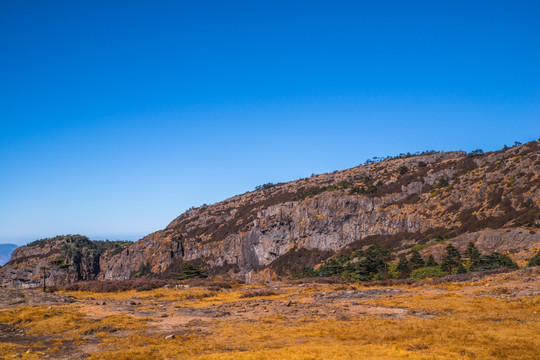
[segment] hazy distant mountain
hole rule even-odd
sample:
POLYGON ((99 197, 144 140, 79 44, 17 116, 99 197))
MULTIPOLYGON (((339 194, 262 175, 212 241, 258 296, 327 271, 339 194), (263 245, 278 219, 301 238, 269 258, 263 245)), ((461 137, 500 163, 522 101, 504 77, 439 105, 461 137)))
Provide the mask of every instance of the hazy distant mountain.
POLYGON ((11 244, 0 244, 0 266, 2 266, 10 260, 11 255, 15 248, 17 248, 17 245, 11 244))

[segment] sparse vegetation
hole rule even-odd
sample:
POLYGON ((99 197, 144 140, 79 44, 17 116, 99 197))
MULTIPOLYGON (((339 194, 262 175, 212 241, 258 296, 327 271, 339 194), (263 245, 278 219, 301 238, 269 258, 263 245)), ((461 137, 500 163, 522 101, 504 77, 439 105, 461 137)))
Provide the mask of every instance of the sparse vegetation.
POLYGON ((149 262, 145 262, 139 266, 138 270, 134 272, 131 274, 131 278, 137 278, 148 277, 152 276, 150 263, 149 262))
POLYGON ((277 185, 271 182, 267 183, 264 184, 260 185, 259 185, 255 187, 255 190, 259 191, 260 190, 264 190, 269 189, 277 185))
POLYGON ((437 265, 433 266, 427 266, 413 270, 410 276, 410 279, 415 280, 420 280, 428 278, 439 278, 444 276, 448 274, 448 273, 441 269, 441 267, 437 265))
POLYGON ((402 166, 399 167, 399 174, 402 175, 406 174, 409 170, 407 166, 402 165, 402 166))
POLYGON ((540 251, 538 251, 535 256, 528 260, 528 266, 540 266, 540 251))
POLYGON ((434 183, 434 188, 443 188, 449 186, 449 183, 447 179, 445 178, 441 178, 435 185, 434 183))
POLYGON ((471 272, 479 272, 501 268, 518 269, 518 265, 507 255, 495 252, 490 254, 481 254, 473 243, 469 243, 468 247, 463 255, 451 243, 446 246, 445 254, 439 265, 431 254, 425 260, 418 251, 445 242, 449 238, 439 234, 436 242, 412 246, 410 258, 402 252, 397 263, 388 263, 395 258, 395 254, 376 245, 372 245, 365 251, 361 250, 331 258, 318 268, 304 267, 301 272, 295 274, 292 278, 333 277, 339 277, 351 282, 367 282, 392 278, 418 280, 430 277, 441 277, 452 274, 463 274, 471 272))
POLYGON ((468 157, 474 157, 483 155, 484 153, 482 149, 476 149, 472 151, 467 154, 468 157))
MULTIPOLYGON (((62 292, 76 302, 69 305, 58 304, 10 307, 0 310, 2 337, 0 352, 6 358, 36 359, 45 358, 83 358, 105 360, 127 360, 188 358, 193 359, 354 359, 360 357, 370 359, 506 359, 511 360, 536 359, 540 340, 531 334, 540 332, 537 296, 516 296, 531 283, 522 282, 518 273, 492 273, 483 277, 471 277, 475 274, 452 275, 453 279, 420 280, 424 286, 408 285, 406 279, 392 285, 349 286, 329 281, 306 284, 273 283, 272 287, 262 284, 234 287, 225 291, 211 291, 206 286, 159 288, 142 292, 130 290, 104 293, 81 291, 62 292), (173 328, 170 324, 183 324, 173 328)), ((412 271, 419 279, 438 276, 439 268, 412 271)))
POLYGON ((399 155, 382 157, 374 157, 370 159, 368 159, 362 164, 365 165, 374 164, 379 162, 393 160, 398 159, 402 159, 419 156, 423 156, 432 155, 438 153, 440 153, 440 151, 430 150, 424 150, 426 151, 412 153, 406 152, 408 153, 400 153, 399 155))
POLYGON ((177 270, 171 274, 171 277, 175 279, 182 280, 193 278, 204 278, 207 276, 205 271, 201 268, 193 263, 185 262, 180 265, 177 270))

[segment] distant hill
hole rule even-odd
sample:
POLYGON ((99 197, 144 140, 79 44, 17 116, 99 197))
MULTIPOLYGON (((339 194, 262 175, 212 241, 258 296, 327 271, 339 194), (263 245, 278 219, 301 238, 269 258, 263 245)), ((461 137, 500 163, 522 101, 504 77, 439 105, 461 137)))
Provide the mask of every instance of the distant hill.
POLYGON ((9 261, 12 253, 17 247, 17 245, 13 244, 0 244, 0 266, 2 266, 9 261))

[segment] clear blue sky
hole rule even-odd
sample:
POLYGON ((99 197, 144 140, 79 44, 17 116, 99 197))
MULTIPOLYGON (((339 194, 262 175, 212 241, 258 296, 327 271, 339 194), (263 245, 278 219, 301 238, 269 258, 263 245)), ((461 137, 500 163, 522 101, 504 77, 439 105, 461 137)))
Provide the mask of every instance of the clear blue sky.
POLYGON ((0 242, 21 243, 58 234, 81 233, 95 238, 136 239, 163 227, 190 206, 216 202, 266 182, 278 182, 354 166, 371 157, 423 150, 491 150, 540 137, 540 2, 536 1, 151 1, 0 1, 0 242))

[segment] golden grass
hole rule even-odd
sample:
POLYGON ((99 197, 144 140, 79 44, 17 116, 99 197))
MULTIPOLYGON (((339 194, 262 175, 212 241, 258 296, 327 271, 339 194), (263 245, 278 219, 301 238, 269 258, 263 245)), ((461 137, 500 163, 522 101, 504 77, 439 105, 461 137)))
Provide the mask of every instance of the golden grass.
MULTIPOLYGON (((160 321, 123 314, 118 314, 94 318, 82 314, 80 305, 45 307, 23 307, 0 311, 0 323, 7 323, 26 329, 28 334, 49 336, 51 349, 45 351, 54 358, 54 351, 60 351, 62 342, 68 338, 75 345, 84 345, 92 335, 97 343, 98 351, 91 352, 91 359, 107 360, 166 359, 422 359, 539 359, 540 339, 536 334, 540 333, 540 297, 506 298, 504 294, 515 289, 512 284, 490 284, 490 280, 474 283, 443 284, 435 286, 399 286, 404 292, 388 297, 353 300, 360 305, 408 309, 408 315, 401 319, 359 313, 344 320, 338 317, 312 316, 307 312, 299 317, 291 318, 281 314, 254 318, 234 318, 229 320, 208 318, 203 319, 202 331, 186 327, 172 331, 178 335, 173 339, 164 339, 171 332, 159 330, 160 321)), ((168 306, 201 308, 219 304, 246 301, 242 296, 262 288, 255 286, 244 287, 225 291, 212 291, 202 288, 158 289, 142 292, 131 291, 100 294, 81 292, 69 293, 80 299, 109 299, 124 300, 137 296, 143 303, 136 309, 151 309, 155 301, 168 301, 168 306)), ((278 303, 293 296, 298 304, 310 304, 314 292, 337 290, 339 285, 318 285, 304 287, 286 286, 276 290, 276 295, 247 298, 251 301, 263 298, 278 303)), ((22 353, 26 348, 16 344, 0 343, 0 355, 21 352, 23 358, 36 359, 36 352, 22 353)))
POLYGON ((189 336, 164 342, 155 337, 134 336, 116 343, 119 349, 99 354, 100 359, 182 358, 205 359, 393 359, 401 358, 414 359, 459 359, 463 358, 536 359, 540 341, 532 336, 539 331, 537 323, 509 320, 498 322, 487 320, 482 321, 477 318, 472 321, 464 317, 444 316, 440 318, 425 319, 411 317, 401 320, 374 318, 359 318, 348 321, 322 319, 301 321, 293 323, 281 318, 251 323, 237 321, 216 323, 211 336, 189 336))
POLYGON ((533 335, 540 333, 538 298, 508 300, 492 297, 472 297, 451 292, 443 295, 405 294, 388 298, 363 301, 374 306, 401 307, 425 315, 436 315, 431 317, 408 316, 400 320, 361 316, 346 321, 315 318, 292 321, 283 316, 273 316, 251 321, 216 321, 208 325, 211 329, 210 335, 189 335, 166 341, 160 336, 134 335, 125 339, 117 339, 114 345, 116 349, 103 352, 99 355, 100 359, 190 358, 195 359, 404 359, 537 359, 540 340, 533 335))

